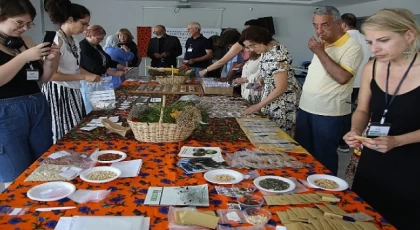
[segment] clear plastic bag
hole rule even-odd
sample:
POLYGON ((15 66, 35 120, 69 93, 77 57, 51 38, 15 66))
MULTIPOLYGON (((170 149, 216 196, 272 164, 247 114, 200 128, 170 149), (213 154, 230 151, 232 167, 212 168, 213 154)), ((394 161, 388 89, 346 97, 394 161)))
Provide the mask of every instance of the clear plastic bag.
POLYGON ((88 93, 88 97, 94 111, 95 110, 107 110, 114 109, 116 106, 116 101, 115 92, 113 88, 112 77, 113 76, 104 76, 100 82, 85 82, 88 93))
POLYGON ((86 153, 73 152, 69 151, 59 151, 53 153, 46 158, 40 163, 42 164, 59 165, 67 165, 76 167, 84 169, 88 169, 92 167, 96 164, 96 161, 94 161, 90 158, 90 154, 86 153))
POLYGON ((217 215, 219 216, 220 220, 219 219, 219 224, 235 224, 246 223, 246 220, 243 211, 237 210, 236 210, 221 209, 217 210, 217 215))
POLYGON ((77 203, 82 204, 89 202, 99 202, 103 200, 107 197, 108 197, 111 191, 112 190, 85 190, 82 189, 78 190, 69 196, 69 198, 77 203))

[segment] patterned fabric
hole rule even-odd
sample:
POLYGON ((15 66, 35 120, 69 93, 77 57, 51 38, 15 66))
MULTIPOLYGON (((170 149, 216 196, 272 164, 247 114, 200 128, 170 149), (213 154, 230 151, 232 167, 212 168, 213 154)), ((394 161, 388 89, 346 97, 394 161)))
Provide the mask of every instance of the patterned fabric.
POLYGON ((261 65, 261 76, 264 80, 261 100, 267 97, 275 89, 274 74, 281 72, 287 71, 287 79, 288 85, 285 92, 263 108, 262 109, 263 114, 268 116, 272 120, 278 124, 280 128, 286 132, 289 135, 293 137, 295 130, 296 118, 301 92, 301 87, 294 75, 293 71, 289 68, 292 62, 292 58, 286 47, 280 44, 277 44, 271 48, 268 52, 262 54, 261 65))
POLYGON ((43 84, 42 90, 49 104, 52 121, 53 143, 55 143, 59 140, 68 132, 80 122, 86 114, 81 94, 80 89, 74 89, 59 85, 52 82, 47 82, 49 83, 43 84))
MULTIPOLYGON (((43 157, 44 158, 55 151, 66 150, 92 152, 97 148, 118 150, 127 153, 127 160, 142 159, 144 163, 137 178, 121 178, 108 183, 96 184, 84 182, 80 178, 70 181, 78 189, 111 190, 110 196, 100 202, 92 202, 84 204, 78 204, 67 198, 58 201, 46 202, 39 202, 29 199, 26 194, 29 189, 42 182, 24 182, 25 178, 39 165, 39 161, 35 163, 21 175, 17 179, 9 188, 0 195, 0 206, 5 205, 15 207, 29 207, 29 212, 24 215, 16 216, 0 215, 0 225, 2 230, 17 229, 27 230, 36 229, 53 230, 61 216, 130 216, 143 215, 151 218, 150 229, 168 229, 168 221, 167 216, 169 208, 165 206, 147 206, 143 205, 149 186, 168 186, 197 185, 207 183, 202 173, 187 175, 176 164, 179 159, 177 155, 183 145, 190 146, 219 146, 225 155, 242 149, 253 148, 252 144, 246 141, 230 142, 206 142, 188 141, 181 143, 166 143, 162 144, 144 143, 134 141, 121 140, 117 141, 67 141, 53 146, 43 157), (41 207, 56 207, 58 206, 76 206, 76 209, 46 212, 36 212, 35 209, 41 207)), ((329 192, 341 198, 341 202, 337 203, 339 207, 348 212, 363 212, 375 218, 374 223, 380 229, 391 230, 395 229, 356 194, 349 190, 339 192, 329 192)), ((328 170, 324 167, 309 154, 300 154, 292 153, 291 156, 296 157, 299 161, 309 164, 313 168, 296 170, 290 168, 273 170, 258 170, 259 175, 280 175, 286 177, 293 177, 304 180, 313 173, 328 174, 328 170)), ((214 184, 209 183, 209 190, 210 206, 206 208, 200 208, 200 210, 208 210, 227 209, 227 203, 237 203, 235 199, 217 194, 214 184)), ((274 226, 281 223, 275 212, 284 211, 290 206, 265 206, 272 214, 269 225, 274 226)), ((242 173, 252 171, 245 169, 233 169, 242 173)), ((311 188, 309 192, 321 192, 311 188)), ((312 203, 303 207, 315 207, 312 203)), ((255 193, 260 196, 260 192, 255 193)))
POLYGON ((147 50, 151 39, 152 31, 152 27, 137 27, 137 37, 138 55, 141 57, 147 57, 147 50))

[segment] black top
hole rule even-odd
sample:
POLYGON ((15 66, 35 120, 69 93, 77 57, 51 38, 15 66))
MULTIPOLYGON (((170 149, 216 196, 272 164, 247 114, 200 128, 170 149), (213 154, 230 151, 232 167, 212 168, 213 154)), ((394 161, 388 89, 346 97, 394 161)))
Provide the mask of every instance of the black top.
POLYGON ((155 37, 151 39, 149 44, 147 53, 148 57, 152 59, 151 66, 154 67, 171 67, 172 64, 175 68, 177 66, 177 62, 176 58, 180 55, 182 54, 182 47, 178 38, 175 36, 167 35, 166 33, 165 37, 160 38, 160 39, 155 37), (171 55, 165 58, 160 58, 158 59, 154 57, 154 53, 158 53, 160 54, 164 52, 167 52, 171 55))
MULTIPOLYGON (((26 70, 31 68, 27 62, 20 71, 16 74, 14 78, 4 85, 0 87, 0 99, 10 98, 33 94, 40 93, 40 89, 36 81, 32 80, 27 80, 27 74, 26 70)), ((0 50, 0 65, 3 65, 12 60, 15 56, 10 55, 0 50)), ((33 61, 29 63, 31 63, 34 69, 39 69, 39 76, 41 77, 43 73, 43 67, 39 61, 33 61)))
MULTIPOLYGON (((386 153, 382 153, 366 147, 363 148, 360 160, 357 169, 353 186, 353 190, 389 221, 398 229, 420 229, 420 224, 417 219, 420 215, 420 200, 417 198, 420 193, 420 183, 416 182, 420 176, 420 171, 418 167, 420 160, 420 143, 415 143, 394 148, 386 153), (401 215, 401 210, 405 211, 405 215, 401 215)), ((404 134, 418 130, 420 130, 420 107, 418 101, 420 97, 420 86, 404 94, 396 95, 394 101, 388 110, 385 122, 392 124, 388 136, 395 136, 404 134)), ((371 93, 371 98, 369 107, 371 114, 371 122, 380 122, 385 108, 386 108, 385 93, 378 85, 373 74, 373 78, 370 85, 371 93)), ((388 92, 388 98, 391 99, 393 92, 388 92)), ((406 81, 402 84, 408 84, 406 81)))
MULTIPOLYGON (((184 59, 187 60, 194 58, 198 58, 206 55, 206 50, 212 50, 212 43, 210 39, 205 38, 201 33, 200 36, 195 39, 191 36, 186 42, 186 46, 185 44, 186 51, 184 59), (192 48, 192 52, 189 52, 190 48, 192 48)), ((205 60, 205 61, 193 63, 193 64, 189 66, 193 67, 205 68, 210 64, 210 60, 205 60)))
POLYGON ((89 43, 86 39, 84 39, 79 43, 80 45, 81 53, 80 51, 81 56, 80 58, 81 62, 80 66, 91 73, 98 75, 102 75, 106 72, 108 68, 116 68, 118 64, 119 63, 115 61, 111 59, 111 58, 107 53, 103 51, 102 47, 99 45, 93 45, 89 43), (106 62, 104 66, 102 55, 104 55, 106 59, 106 62))
POLYGON ((125 43, 119 43, 118 46, 119 47, 123 46, 121 45, 126 45, 129 49, 134 55, 134 58, 129 62, 128 67, 138 67, 139 63, 138 52, 137 45, 134 41, 130 41, 130 42, 123 44, 125 43))

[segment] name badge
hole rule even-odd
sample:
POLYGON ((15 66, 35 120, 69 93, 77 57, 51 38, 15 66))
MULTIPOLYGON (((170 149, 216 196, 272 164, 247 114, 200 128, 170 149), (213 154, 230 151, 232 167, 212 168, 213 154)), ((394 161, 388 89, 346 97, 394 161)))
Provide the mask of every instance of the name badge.
POLYGON ((193 50, 193 48, 189 48, 188 47, 187 52, 192 52, 193 50))
POLYGON ((368 138, 369 137, 373 137, 388 136, 391 126, 391 124, 387 123, 383 124, 377 123, 371 123, 371 124, 367 133, 368 138))
POLYGON ((27 72, 27 80, 36 81, 40 80, 39 79, 39 71, 36 69, 27 69, 26 74, 27 72))

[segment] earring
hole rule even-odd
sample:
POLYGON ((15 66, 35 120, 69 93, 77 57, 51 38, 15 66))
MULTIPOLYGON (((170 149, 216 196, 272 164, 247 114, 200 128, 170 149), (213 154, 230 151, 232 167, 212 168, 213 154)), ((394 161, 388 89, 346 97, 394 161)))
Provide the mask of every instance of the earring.
POLYGON ((407 50, 403 52, 403 54, 405 57, 405 59, 408 59, 408 57, 412 52, 409 50, 407 50))

